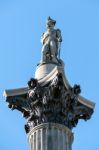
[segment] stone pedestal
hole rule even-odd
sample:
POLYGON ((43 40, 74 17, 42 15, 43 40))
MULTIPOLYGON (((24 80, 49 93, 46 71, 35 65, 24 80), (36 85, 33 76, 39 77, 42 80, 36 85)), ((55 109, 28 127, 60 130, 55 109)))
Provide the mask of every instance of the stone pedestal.
POLYGON ((46 123, 39 125, 33 128, 28 135, 29 142, 30 146, 30 150, 72 150, 73 134, 68 128, 62 125, 55 123, 46 123))
POLYGON ((56 64, 50 64, 52 63, 48 64, 42 64, 37 67, 35 74, 35 78, 39 80, 43 78, 49 74, 51 71, 52 73, 52 71, 56 66, 56 64))

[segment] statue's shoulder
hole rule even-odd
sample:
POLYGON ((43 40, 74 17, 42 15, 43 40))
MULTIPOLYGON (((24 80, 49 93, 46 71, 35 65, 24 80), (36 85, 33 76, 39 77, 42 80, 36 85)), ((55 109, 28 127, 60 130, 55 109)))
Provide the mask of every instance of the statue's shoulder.
POLYGON ((56 29, 57 32, 61 33, 61 30, 60 29, 56 29))

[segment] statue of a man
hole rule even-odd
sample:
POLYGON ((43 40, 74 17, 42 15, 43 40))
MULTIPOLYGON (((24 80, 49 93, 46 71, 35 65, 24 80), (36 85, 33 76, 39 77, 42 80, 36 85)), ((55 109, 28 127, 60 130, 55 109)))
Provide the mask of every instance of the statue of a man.
POLYGON ((47 20, 46 27, 47 27, 47 31, 44 33, 43 34, 41 38, 41 41, 43 45, 42 50, 42 55, 41 62, 46 62, 50 61, 58 63, 56 62, 58 62, 58 58, 57 57, 60 52, 57 51, 60 49, 60 44, 62 41, 61 31, 58 29, 54 29, 54 27, 56 23, 57 22, 49 17, 47 20))

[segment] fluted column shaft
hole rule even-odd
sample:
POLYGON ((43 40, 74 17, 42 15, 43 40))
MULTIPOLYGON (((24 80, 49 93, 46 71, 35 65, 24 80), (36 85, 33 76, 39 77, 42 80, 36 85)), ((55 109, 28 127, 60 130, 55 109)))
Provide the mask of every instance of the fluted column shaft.
POLYGON ((54 123, 43 123, 45 124, 38 125, 38 126, 33 128, 30 132, 28 136, 30 146, 30 150, 71 150, 72 148, 73 137, 73 133, 66 127, 62 125, 54 123))

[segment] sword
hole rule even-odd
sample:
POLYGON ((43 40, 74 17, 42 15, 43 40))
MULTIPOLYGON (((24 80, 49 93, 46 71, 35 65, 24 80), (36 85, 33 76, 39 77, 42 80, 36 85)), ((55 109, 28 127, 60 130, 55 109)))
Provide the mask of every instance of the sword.
POLYGON ((61 42, 58 42, 58 57, 60 60, 60 54, 61 46, 61 42))

